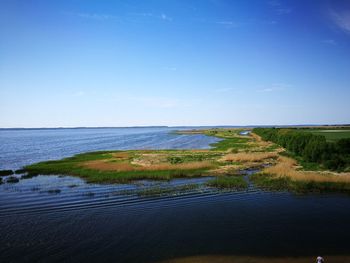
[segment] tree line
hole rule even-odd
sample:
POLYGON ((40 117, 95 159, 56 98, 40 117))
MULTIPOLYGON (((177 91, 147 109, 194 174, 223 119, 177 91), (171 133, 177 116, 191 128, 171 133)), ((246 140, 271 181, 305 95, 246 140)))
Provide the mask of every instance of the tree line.
POLYGON ((256 128, 252 131, 263 138, 262 139, 274 142, 296 155, 302 157, 305 161, 318 163, 328 169, 332 170, 343 171, 349 167, 350 163, 350 138, 342 139, 335 142, 327 142, 325 137, 321 135, 317 135, 299 130, 295 129, 277 128, 256 128))

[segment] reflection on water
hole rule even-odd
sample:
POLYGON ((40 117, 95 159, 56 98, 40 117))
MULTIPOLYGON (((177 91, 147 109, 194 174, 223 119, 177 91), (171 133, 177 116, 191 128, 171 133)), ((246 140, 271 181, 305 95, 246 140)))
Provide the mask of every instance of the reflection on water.
POLYGON ((348 196, 334 195, 307 195, 299 196, 284 192, 267 192, 251 187, 245 191, 221 192, 203 187, 176 195, 141 197, 131 194, 126 195, 120 194, 120 190, 141 188, 151 184, 168 184, 179 185, 187 183, 204 183, 206 179, 177 180, 159 183, 141 182, 135 185, 102 185, 86 184, 78 178, 53 176, 39 176, 31 179, 22 180, 17 184, 5 184, 1 186, 0 197, 1 202, 0 217, 0 227, 2 231, 0 246, 1 258, 7 263, 11 258, 13 262, 60 262, 64 261, 75 262, 87 261, 99 262, 103 261, 126 262, 152 262, 203 255, 217 255, 221 257, 236 256, 274 257, 299 256, 311 258, 315 255, 343 255, 349 253, 348 237, 350 232, 350 200, 348 196), (49 189, 61 189, 61 193, 50 193, 49 189))
MULTIPOLYGON (((205 186, 206 178, 178 179, 170 181, 155 182, 143 181, 128 185, 108 184, 103 185, 87 184, 81 179, 68 176, 48 176, 43 175, 32 178, 23 179, 17 184, 0 184, 0 262, 192 262, 260 262, 290 262, 297 255, 296 263, 313 262, 316 255, 326 255, 333 258, 331 262, 347 262, 348 258, 342 256, 349 255, 350 213, 350 197, 345 195, 296 195, 285 192, 270 192, 257 189, 251 184, 247 190, 222 192, 205 186), (175 187, 197 183, 200 187, 181 192, 176 192, 161 196, 139 196, 136 191, 153 187, 175 187)), ((8 148, 6 158, 10 162, 14 156, 8 148)), ((21 160, 31 161, 24 152, 21 160)), ((171 136, 161 131, 159 137, 171 136)), ((186 138, 182 136, 181 142, 186 144, 186 138)), ((34 159, 42 156, 37 152, 34 159)))

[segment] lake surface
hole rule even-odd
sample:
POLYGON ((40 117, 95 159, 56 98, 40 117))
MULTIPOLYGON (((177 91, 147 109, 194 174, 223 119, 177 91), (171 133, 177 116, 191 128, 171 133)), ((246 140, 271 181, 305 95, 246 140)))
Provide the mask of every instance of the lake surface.
MULTIPOLYGON (((205 255, 229 255, 267 257, 301 256, 312 257, 319 255, 350 255, 350 196, 337 194, 322 194, 297 195, 287 192, 271 192, 258 189, 251 185, 244 191, 220 191, 203 185, 208 178, 178 179, 167 182, 157 182, 141 181, 135 184, 107 184, 103 185, 87 184, 81 179, 63 175, 51 176, 42 175, 22 180, 15 184, 7 183, 0 185, 0 262, 161 262, 172 259, 205 255), (143 196, 140 191, 152 187, 175 187, 191 183, 201 185, 191 190, 158 196, 143 196)), ((198 148, 207 148, 209 144, 215 142, 216 138, 199 135, 179 135, 171 133, 171 128, 125 128, 121 129, 69 129, 35 130, 0 130, 0 169, 15 169, 34 162, 50 159, 56 159, 87 151, 121 149, 198 148)))

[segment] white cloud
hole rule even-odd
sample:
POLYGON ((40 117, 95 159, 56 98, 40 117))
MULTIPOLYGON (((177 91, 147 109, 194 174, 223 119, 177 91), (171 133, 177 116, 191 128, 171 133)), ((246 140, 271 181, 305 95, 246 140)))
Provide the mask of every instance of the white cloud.
POLYGON ((350 11, 346 10, 346 11, 337 12, 333 10, 331 10, 330 13, 330 15, 333 21, 339 28, 348 33, 350 33, 350 11))

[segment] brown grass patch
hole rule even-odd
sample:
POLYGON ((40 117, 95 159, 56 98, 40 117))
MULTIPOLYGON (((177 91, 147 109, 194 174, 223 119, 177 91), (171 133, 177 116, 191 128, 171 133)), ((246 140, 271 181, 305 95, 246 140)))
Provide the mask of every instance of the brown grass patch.
POLYGON ((89 161, 82 163, 81 167, 82 166, 89 169, 105 171, 115 171, 119 172, 126 171, 150 171, 173 170, 190 170, 210 168, 214 166, 212 162, 207 161, 197 162, 192 162, 176 164, 163 163, 143 166, 139 165, 133 165, 129 163, 125 162, 111 162, 108 160, 96 160, 94 161, 89 161))
POLYGON ((114 158, 121 159, 128 159, 130 155, 129 154, 128 152, 114 152, 116 153, 112 153, 112 155, 114 158))
POLYGON ((81 164, 81 166, 82 166, 89 169, 105 171, 133 171, 134 169, 134 167, 130 164, 126 162, 110 162, 110 160, 96 160, 92 161, 88 161, 81 164))
POLYGON ((164 154, 152 153, 145 153, 147 154, 142 154, 133 159, 131 163, 135 165, 142 166, 151 166, 162 163, 166 162, 167 158, 168 155, 164 154))
POLYGON ((257 152, 252 152, 246 153, 242 152, 240 153, 232 154, 228 154, 222 157, 224 158, 220 159, 223 161, 230 162, 258 162, 267 159, 276 158, 277 156, 277 154, 272 152, 273 153, 257 152))
POLYGON ((350 173, 337 173, 325 172, 303 171, 299 171, 295 169, 298 168, 297 163, 294 159, 286 157, 280 156, 276 165, 271 167, 265 168, 263 172, 278 177, 288 177, 293 180, 298 181, 306 181, 323 182, 346 183, 350 183, 350 173))
POLYGON ((213 163, 208 161, 202 161, 200 162, 192 162, 176 164, 171 164, 167 163, 157 164, 146 167, 138 167, 138 169, 145 170, 150 170, 154 171, 159 170, 191 170, 200 169, 209 168, 213 167, 213 163))

